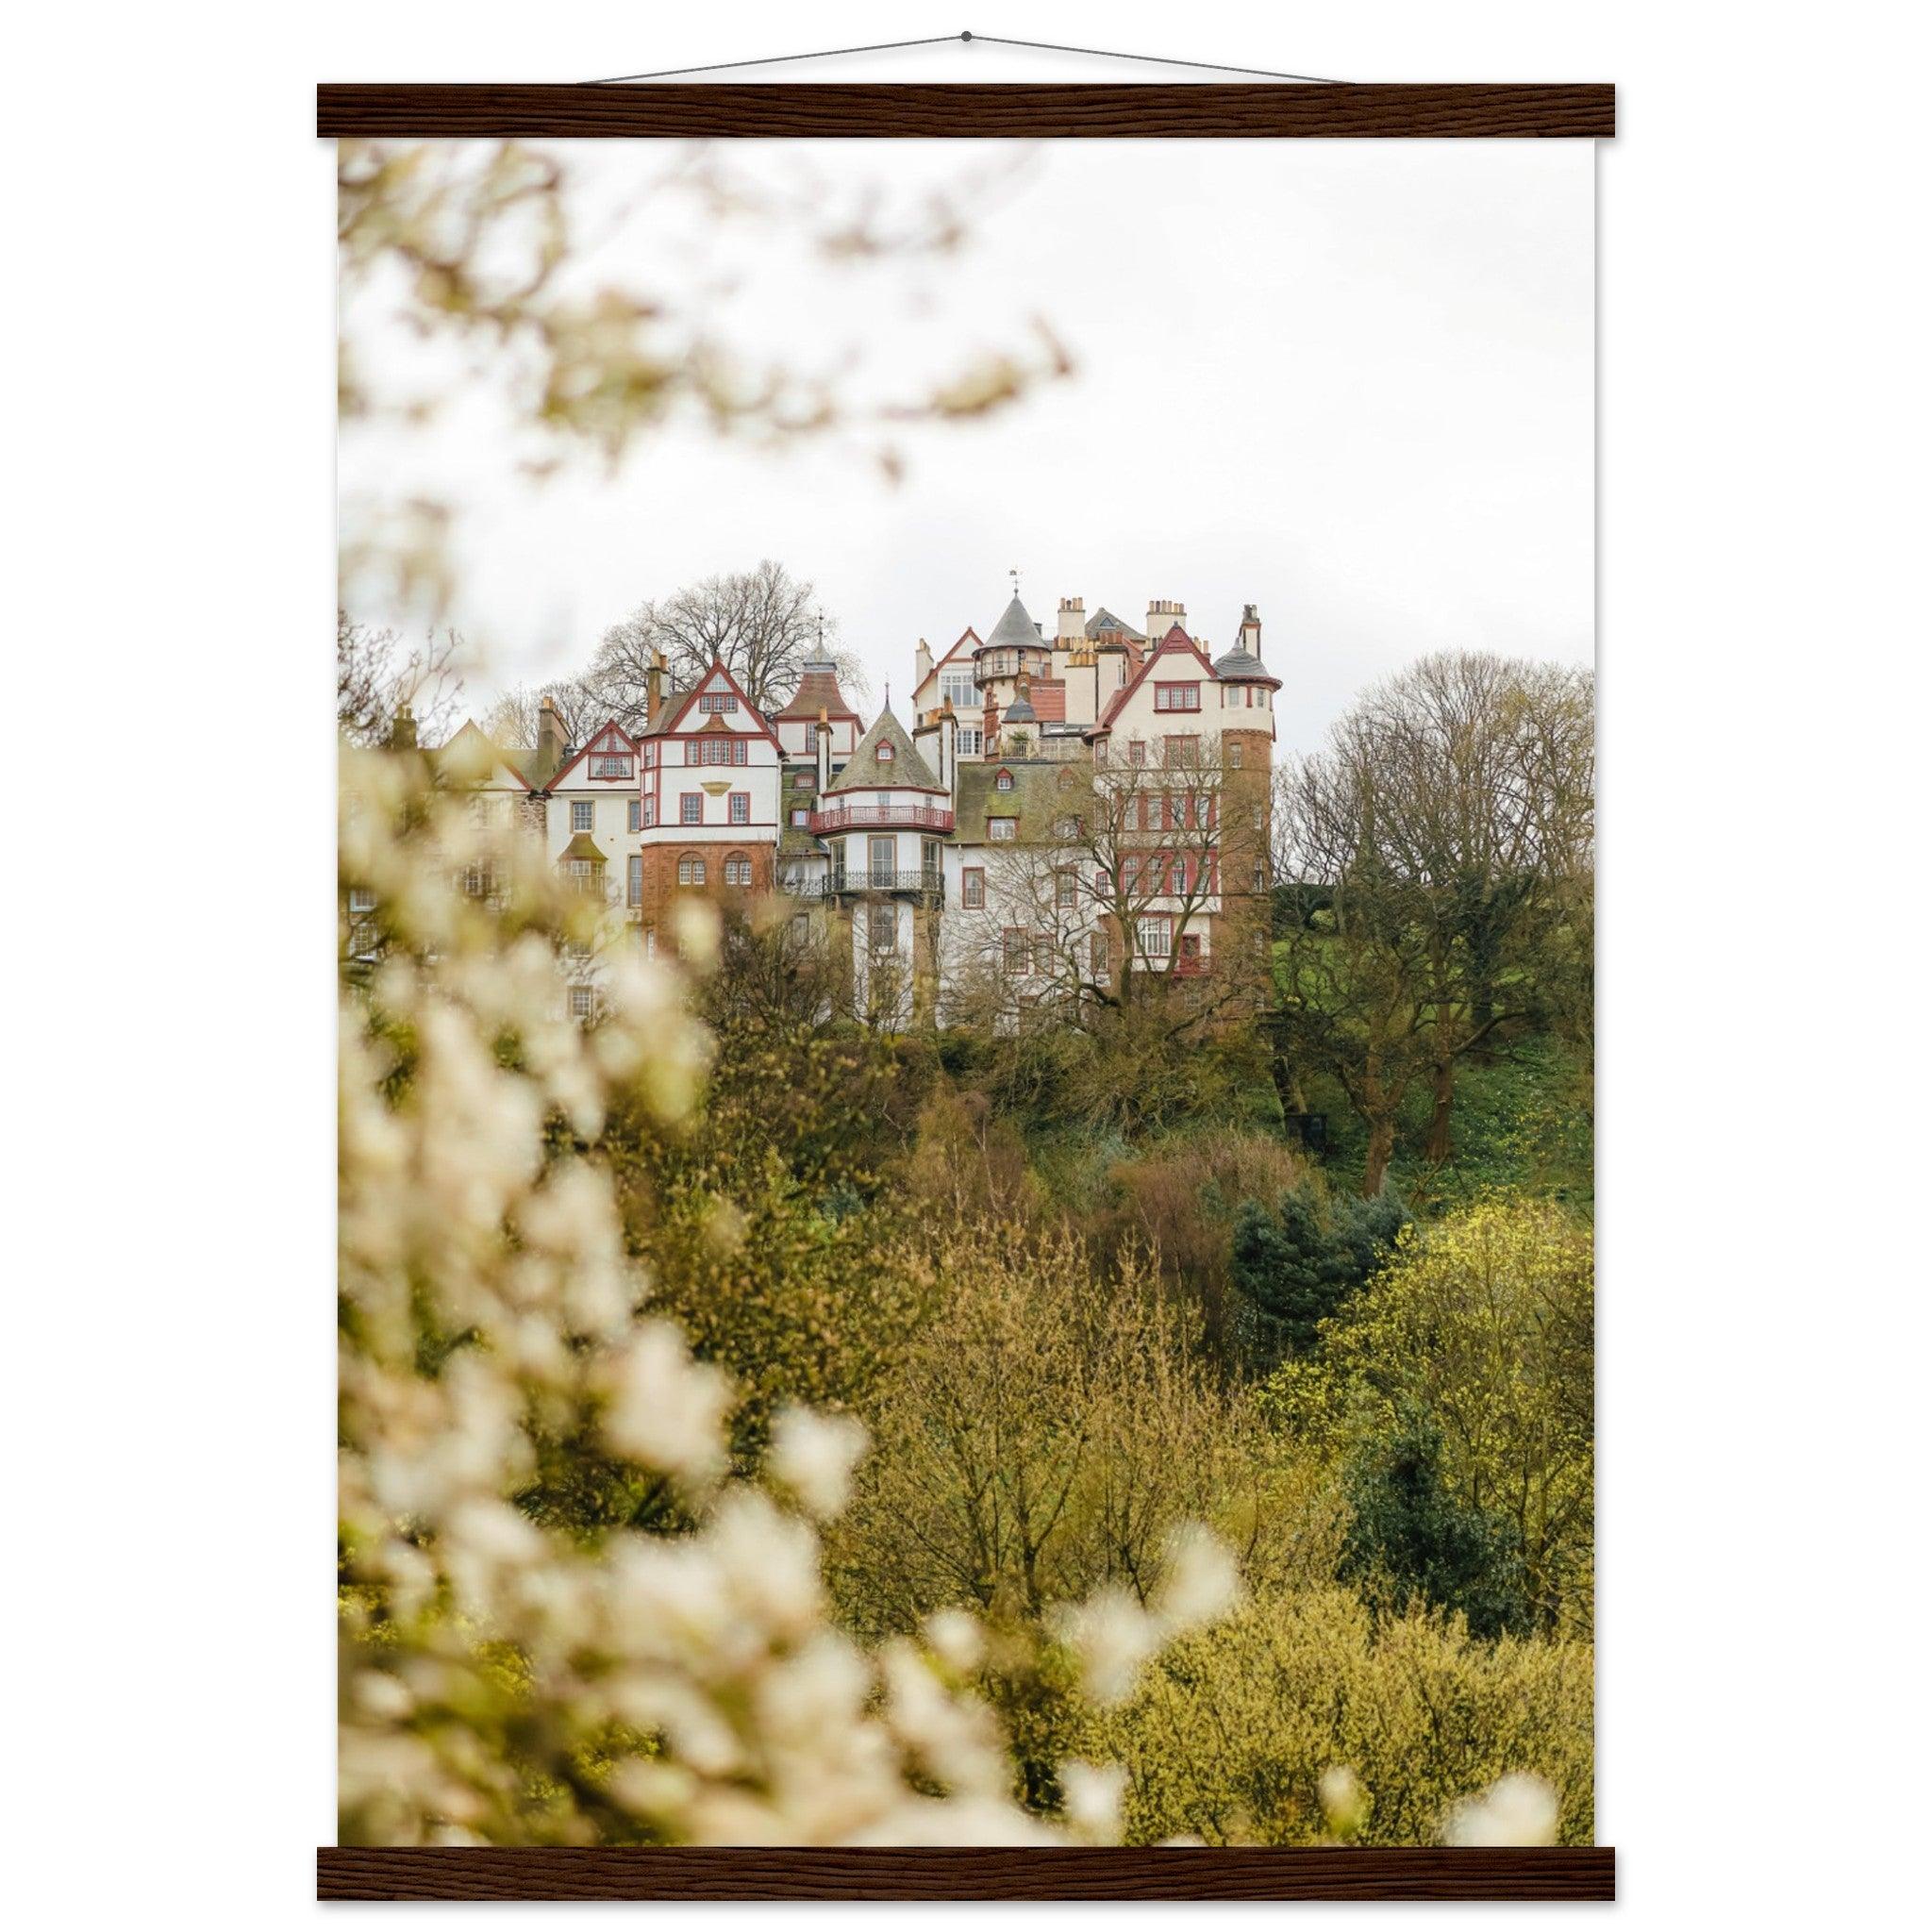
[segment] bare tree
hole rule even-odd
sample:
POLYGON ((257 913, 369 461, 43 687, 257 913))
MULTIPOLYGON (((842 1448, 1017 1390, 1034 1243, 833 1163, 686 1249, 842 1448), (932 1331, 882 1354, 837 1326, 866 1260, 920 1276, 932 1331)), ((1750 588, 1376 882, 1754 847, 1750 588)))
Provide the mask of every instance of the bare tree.
POLYGON ((1543 1025, 1581 999, 1587 1021, 1593 835, 1593 680, 1588 672, 1474 653, 1442 653, 1426 658, 1368 693, 1357 710, 1357 740, 1376 772, 1375 840, 1380 866, 1411 885, 1427 929, 1431 1004, 1433 1113, 1425 1158, 1448 1158, 1457 1067, 1466 1056, 1512 1029, 1543 1025))
POLYGON ((482 728, 499 746, 531 748, 538 744, 541 706, 545 696, 553 700, 567 743, 578 745, 612 714, 585 678, 567 678, 534 687, 513 687, 499 694, 484 718, 482 728))
POLYGON ((837 623, 823 618, 814 583, 796 578, 776 560, 765 559, 749 571, 714 575, 661 600, 647 600, 606 632, 586 680, 614 715, 642 720, 647 675, 660 651, 675 682, 688 688, 716 660, 724 662, 756 706, 768 712, 782 706, 798 685, 806 662, 825 651, 856 695, 865 689, 856 660, 837 647, 837 623))
POLYGON ((462 643, 455 630, 426 632, 422 642, 406 650, 396 630, 360 625, 338 608, 338 731, 350 741, 363 746, 388 741, 399 709, 408 707, 420 742, 438 742, 452 720, 463 685, 457 668, 462 643))
POLYGON ((1055 775, 1050 825, 1030 841, 986 848, 983 905, 971 911, 963 972, 982 1008, 991 1005, 1009 1024, 1023 1008, 1095 1028, 1130 1008, 1160 1007, 1168 1033, 1187 1036, 1257 993, 1256 933, 1261 929, 1266 822, 1238 774, 1193 761, 1154 766, 1067 764, 1055 775))
POLYGON ((1471 653, 1429 658, 1371 692, 1334 728, 1327 750, 1283 771, 1275 814, 1277 869, 1294 886, 1300 911, 1287 938, 1282 1027, 1303 1058, 1332 1073, 1370 1131, 1363 1191, 1376 1192, 1393 1148, 1396 1113, 1412 1082, 1426 1075, 1434 1100, 1426 1158, 1448 1158, 1457 1069, 1469 1054, 1497 1038, 1588 1012, 1593 801, 1591 685, 1588 674, 1471 653))

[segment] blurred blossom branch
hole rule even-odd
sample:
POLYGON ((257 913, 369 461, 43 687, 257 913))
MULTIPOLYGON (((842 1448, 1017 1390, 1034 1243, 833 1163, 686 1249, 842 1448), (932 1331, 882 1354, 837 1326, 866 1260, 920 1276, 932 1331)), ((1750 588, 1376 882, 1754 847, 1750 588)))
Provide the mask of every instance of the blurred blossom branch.
MULTIPOLYGON (((750 346, 756 312, 723 257, 728 225, 749 220, 785 230, 811 259, 849 274, 882 262, 945 258, 961 247, 976 202, 1013 175, 1013 163, 977 172, 959 186, 900 197, 875 180, 845 194, 807 176, 774 187, 710 147, 681 151, 632 200, 652 218, 649 234, 626 237, 626 257, 650 265, 647 288, 605 274, 606 250, 586 263, 584 196, 567 155, 517 143, 344 141, 339 144, 339 416, 345 431, 391 425, 419 430, 442 408, 486 398, 508 409, 523 475, 538 482, 581 453, 618 465, 641 437, 675 419, 761 447, 837 436, 897 478, 904 463, 889 434, 913 424, 986 414, 1072 371, 1072 358, 1041 318, 1021 319, 1022 340, 971 353, 898 392, 860 393, 860 354, 843 350, 814 367, 750 346), (397 341, 451 345, 467 358, 462 374, 406 382, 382 374, 397 341)), ((340 563, 346 602, 367 595, 439 619, 451 597, 451 506, 431 496, 347 497, 340 563)))

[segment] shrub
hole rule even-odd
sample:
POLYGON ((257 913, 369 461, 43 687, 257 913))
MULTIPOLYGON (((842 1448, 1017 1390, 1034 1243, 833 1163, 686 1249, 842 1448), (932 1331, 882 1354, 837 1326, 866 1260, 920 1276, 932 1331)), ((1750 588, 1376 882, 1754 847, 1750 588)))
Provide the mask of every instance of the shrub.
POLYGON ((1261 1591, 1212 1633, 1178 1643, 1143 1675, 1140 1691, 1105 1727, 1102 1744, 1127 1767, 1126 1833, 1137 1843, 1189 1834, 1211 1843, 1311 1844, 1329 1836, 1319 1789, 1325 1772, 1351 1770, 1362 1790, 1358 1841, 1381 1846, 1435 1842, 1456 1800, 1510 1772, 1535 1772, 1558 1794, 1561 1840, 1586 1844, 1592 1839, 1592 1657, 1588 1644, 1560 1639, 1474 1641, 1459 1621, 1420 1609, 1378 1620, 1349 1592, 1334 1588, 1261 1591))

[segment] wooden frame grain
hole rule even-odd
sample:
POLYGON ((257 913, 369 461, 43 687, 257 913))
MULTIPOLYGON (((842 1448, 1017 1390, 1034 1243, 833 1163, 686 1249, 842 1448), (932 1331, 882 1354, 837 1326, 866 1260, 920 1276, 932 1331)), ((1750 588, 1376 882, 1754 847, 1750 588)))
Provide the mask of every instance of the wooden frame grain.
POLYGON ((323 137, 800 138, 1609 138, 1615 133, 1614 89, 1607 84, 872 85, 721 85, 325 84, 318 87, 317 133, 323 137))
POLYGON ((1609 1902, 1615 1897, 1614 1851, 1600 1846, 1504 1849, 1002 1848, 814 1849, 776 1847, 638 1849, 349 1847, 318 1851, 318 1898, 327 1901, 627 1900, 631 1901, 1306 1900, 1609 1902))
MULTIPOLYGON (((1606 84, 1498 85, 726 85, 323 84, 317 88, 318 137, 550 138, 1604 139, 1615 136, 1615 89, 1606 84)), ((1330 1900, 1607 1902, 1615 1899, 1615 1851, 1591 1846, 1510 1849, 1231 1848, 505 1848, 320 1847, 316 1896, 325 1901, 1330 1900)))

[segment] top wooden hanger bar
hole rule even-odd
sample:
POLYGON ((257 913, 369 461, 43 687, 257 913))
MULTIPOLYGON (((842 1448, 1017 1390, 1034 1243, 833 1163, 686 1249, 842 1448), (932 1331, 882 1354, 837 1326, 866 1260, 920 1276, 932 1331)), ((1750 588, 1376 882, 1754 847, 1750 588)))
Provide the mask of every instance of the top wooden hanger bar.
POLYGON ((443 84, 323 84, 318 87, 317 134, 321 137, 800 138, 1609 138, 1615 133, 1614 89, 1610 84, 847 85, 725 83, 668 85, 443 84))

